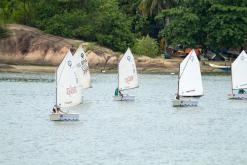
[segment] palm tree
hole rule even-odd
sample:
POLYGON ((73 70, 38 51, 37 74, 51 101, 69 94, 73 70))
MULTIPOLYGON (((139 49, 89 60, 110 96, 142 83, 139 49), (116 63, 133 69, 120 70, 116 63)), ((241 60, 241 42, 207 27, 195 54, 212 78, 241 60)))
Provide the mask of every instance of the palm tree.
POLYGON ((156 15, 161 12, 161 10, 170 8, 176 5, 179 1, 180 0, 141 0, 141 2, 139 6, 139 8, 143 15, 148 16, 152 16, 156 15))

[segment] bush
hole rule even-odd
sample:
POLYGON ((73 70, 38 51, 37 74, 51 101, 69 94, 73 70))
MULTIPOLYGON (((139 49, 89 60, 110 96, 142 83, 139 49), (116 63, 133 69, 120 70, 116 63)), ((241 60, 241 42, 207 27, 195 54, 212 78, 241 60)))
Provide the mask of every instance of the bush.
POLYGON ((4 38, 8 37, 9 33, 8 35, 8 30, 0 26, 0 39, 3 38, 4 38))
POLYGON ((143 39, 137 39, 137 40, 134 45, 133 50, 134 53, 138 55, 145 55, 150 57, 154 57, 158 56, 159 49, 158 44, 156 40, 152 38, 147 35, 148 36, 141 38, 143 39))

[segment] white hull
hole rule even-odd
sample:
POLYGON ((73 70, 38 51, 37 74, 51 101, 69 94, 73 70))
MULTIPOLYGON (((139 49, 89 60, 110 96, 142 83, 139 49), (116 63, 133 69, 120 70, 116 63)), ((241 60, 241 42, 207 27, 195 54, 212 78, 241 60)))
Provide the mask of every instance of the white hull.
POLYGON ((229 94, 228 97, 230 99, 239 99, 237 100, 247 99, 247 94, 246 93, 244 94, 229 94))
POLYGON ((78 121, 79 119, 79 114, 73 113, 54 113, 50 114, 50 120, 53 121, 78 121))
POLYGON ((197 106, 198 104, 198 100, 188 99, 183 99, 183 98, 179 100, 176 99, 172 101, 173 105, 173 107, 184 107, 193 106, 197 106))
POLYGON ((122 96, 113 96, 113 99, 116 101, 134 101, 135 100, 135 96, 124 95, 122 96))

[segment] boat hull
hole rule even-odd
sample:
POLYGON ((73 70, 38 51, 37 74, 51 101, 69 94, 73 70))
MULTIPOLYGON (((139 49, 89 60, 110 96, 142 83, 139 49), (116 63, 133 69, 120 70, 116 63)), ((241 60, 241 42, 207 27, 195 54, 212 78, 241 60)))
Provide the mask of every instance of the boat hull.
POLYGON ((53 121, 78 121, 79 119, 79 114, 75 113, 54 113, 50 114, 50 120, 53 121))
POLYGON ((231 66, 222 66, 209 63, 209 67, 210 66, 215 69, 219 69, 223 71, 227 72, 231 71, 231 66))
POLYGON ((198 100, 188 99, 178 99, 180 100, 176 99, 172 101, 173 107, 191 107, 199 105, 198 104, 198 100))
POLYGON ((134 101, 135 100, 135 96, 124 95, 122 96, 113 96, 114 101, 134 101))
POLYGON ((229 94, 228 97, 230 99, 242 100, 247 99, 247 94, 246 93, 244 94, 229 94))

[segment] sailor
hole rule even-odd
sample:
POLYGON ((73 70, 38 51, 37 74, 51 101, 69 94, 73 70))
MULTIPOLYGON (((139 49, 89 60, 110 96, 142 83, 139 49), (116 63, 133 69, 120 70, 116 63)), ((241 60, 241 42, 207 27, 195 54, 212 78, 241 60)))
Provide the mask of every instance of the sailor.
POLYGON ((245 94, 247 92, 245 90, 241 88, 240 90, 239 88, 238 94, 245 94))
POLYGON ((123 96, 123 95, 119 89, 117 87, 115 90, 115 96, 119 96, 119 94, 122 98, 123 96))
POLYGON ((54 112, 52 113, 57 113, 57 107, 58 106, 54 105, 52 111, 54 112))
POLYGON ((64 113, 61 109, 60 105, 61 104, 57 105, 57 113, 64 113))
POLYGON ((119 91, 119 95, 122 97, 123 97, 123 93, 122 95, 121 91, 119 91))
POLYGON ((64 113, 61 109, 59 105, 54 105, 53 110, 52 108, 53 113, 64 113))

